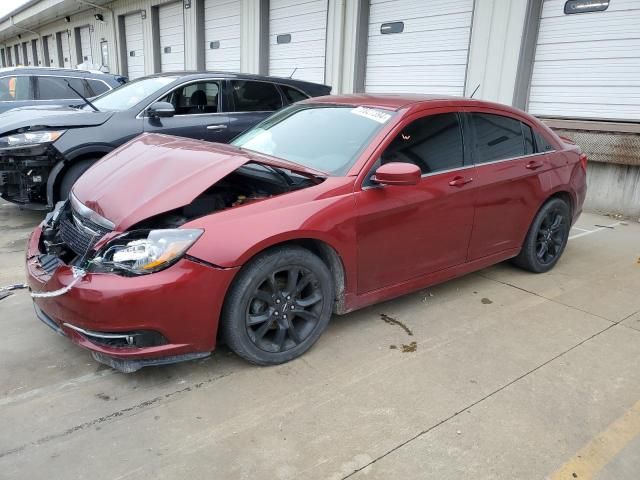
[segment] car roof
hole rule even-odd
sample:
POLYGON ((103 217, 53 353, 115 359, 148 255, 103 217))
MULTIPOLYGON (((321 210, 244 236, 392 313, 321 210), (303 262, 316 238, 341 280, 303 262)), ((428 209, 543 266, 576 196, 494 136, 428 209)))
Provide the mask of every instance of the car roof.
POLYGON ((319 85, 326 86, 326 85, 293 78, 261 75, 245 73, 222 71, 176 71, 172 72, 158 73, 146 76, 144 78, 165 76, 178 77, 182 80, 193 78, 193 79, 204 78, 212 76, 228 79, 251 80, 265 81, 275 83, 280 83, 294 85, 298 84, 301 85, 305 84, 318 86, 319 85))
POLYGON ((60 68, 50 67, 10 67, 0 68, 0 74, 9 73, 17 73, 39 75, 43 75, 55 73, 55 74, 79 76, 96 77, 106 76, 111 77, 120 77, 120 75, 115 75, 108 73, 96 71, 92 71, 77 69, 60 68))
POLYGON ((499 110, 533 119, 529 114, 510 106, 492 102, 464 97, 429 94, 347 94, 343 95, 331 95, 315 97, 297 103, 316 104, 328 104, 354 106, 360 106, 397 111, 404 109, 416 111, 426 108, 451 107, 461 108, 466 107, 479 107, 499 110))

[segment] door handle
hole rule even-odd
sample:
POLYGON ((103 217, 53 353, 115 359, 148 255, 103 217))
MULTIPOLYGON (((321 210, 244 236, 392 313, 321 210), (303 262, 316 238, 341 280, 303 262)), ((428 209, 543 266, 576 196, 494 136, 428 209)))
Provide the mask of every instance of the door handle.
POLYGON ((227 128, 227 126, 223 124, 220 124, 216 125, 210 125, 206 127, 209 130, 222 130, 227 128))
POLYGON ((455 176, 449 183, 450 186, 459 187, 463 186, 473 181, 473 178, 467 178, 460 176, 455 176))
POLYGON ((535 170, 543 166, 544 165, 540 162, 535 161, 531 161, 527 163, 525 167, 528 169, 533 170, 535 170))

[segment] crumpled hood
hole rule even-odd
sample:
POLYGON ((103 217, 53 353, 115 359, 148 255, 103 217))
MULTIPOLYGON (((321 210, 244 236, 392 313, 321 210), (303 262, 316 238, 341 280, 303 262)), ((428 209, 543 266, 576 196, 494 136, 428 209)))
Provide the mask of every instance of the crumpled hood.
POLYGON ((189 204, 201 193, 227 175, 252 159, 250 155, 232 146, 159 134, 142 134, 104 157, 83 174, 73 187, 73 193, 79 201, 92 210, 114 223, 117 231, 124 231, 133 225, 145 219, 189 204))
POLYGON ((109 119, 113 114, 113 112, 100 112, 80 110, 65 106, 58 107, 49 105, 47 106, 38 106, 17 108, 6 111, 0 115, 0 136, 7 133, 23 128, 35 127, 60 128, 65 128, 101 125, 109 119))

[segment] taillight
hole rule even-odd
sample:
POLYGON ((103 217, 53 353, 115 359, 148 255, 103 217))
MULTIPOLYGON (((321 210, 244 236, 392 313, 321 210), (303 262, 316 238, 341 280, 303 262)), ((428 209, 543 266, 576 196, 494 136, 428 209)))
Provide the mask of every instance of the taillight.
POLYGON ((581 166, 586 173, 587 167, 587 156, 584 152, 579 155, 579 159, 581 166))

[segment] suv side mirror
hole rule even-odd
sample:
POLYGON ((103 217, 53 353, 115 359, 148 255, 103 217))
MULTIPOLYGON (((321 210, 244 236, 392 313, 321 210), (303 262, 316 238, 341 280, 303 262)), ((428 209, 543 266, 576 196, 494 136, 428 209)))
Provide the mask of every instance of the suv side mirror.
POLYGON ((147 112, 148 116, 153 117, 173 117, 175 114, 175 108, 171 103, 167 102, 160 101, 154 103, 148 107, 147 112))
POLYGON ((417 185, 420 181, 422 173, 419 167, 413 164, 398 162, 392 162, 383 165, 378 168, 371 180, 382 185, 417 185))

